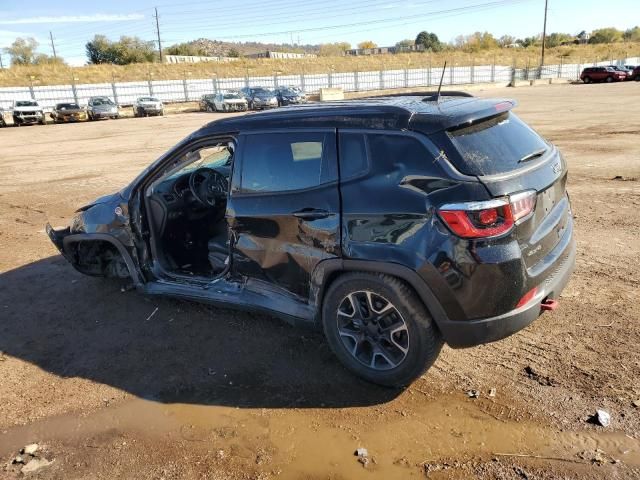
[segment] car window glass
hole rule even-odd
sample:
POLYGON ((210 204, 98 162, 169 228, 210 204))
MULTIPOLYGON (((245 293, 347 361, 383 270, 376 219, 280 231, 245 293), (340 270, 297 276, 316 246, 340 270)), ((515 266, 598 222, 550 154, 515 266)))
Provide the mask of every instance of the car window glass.
POLYGON ((174 178, 197 169, 205 167, 214 169, 231 163, 232 152, 227 145, 216 145, 198 148, 185 153, 180 158, 177 163, 180 164, 188 164, 171 174, 168 178, 174 178))
POLYGON ((340 133, 339 142, 339 163, 341 179, 348 179, 366 171, 368 167, 366 138, 364 134, 356 133, 340 133))
POLYGON ((367 134, 368 147, 372 165, 380 165, 398 162, 409 163, 420 162, 424 161, 424 163, 433 158, 424 146, 417 139, 407 136, 399 135, 367 134))
POLYGON ((321 184, 336 180, 335 161, 335 141, 333 133, 311 132, 299 132, 301 133, 263 134, 247 135, 244 145, 244 151, 242 165, 242 190, 246 192, 278 192, 303 189, 315 187, 321 184))

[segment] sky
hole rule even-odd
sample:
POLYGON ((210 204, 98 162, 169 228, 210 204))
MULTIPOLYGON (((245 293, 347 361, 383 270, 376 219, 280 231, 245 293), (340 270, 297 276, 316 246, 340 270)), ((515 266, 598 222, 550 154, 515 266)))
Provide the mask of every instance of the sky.
MULTIPOLYGON (((0 0, 0 48, 8 46, 17 37, 33 37, 40 43, 39 52, 52 54, 49 32, 53 35, 57 53, 72 65, 83 65, 86 61, 84 46, 95 34, 103 34, 115 40, 122 35, 136 35, 147 41, 156 39, 154 7, 158 8, 160 29, 163 46, 203 37, 217 40, 312 44, 347 41, 355 47, 360 41, 371 40, 381 46, 392 45, 403 39, 413 39, 420 30, 435 32, 442 41, 452 41, 456 36, 485 30, 497 37, 505 34, 521 37, 542 33, 544 0, 349 0, 315 0, 311 2, 296 0, 235 0, 201 1, 141 0, 115 0, 96 2, 81 0, 31 0, 27 2, 0 0)), ((611 26, 622 29, 640 25, 640 0, 549 0, 547 32, 575 33, 611 26)), ((8 64, 8 55, 2 54, 3 61, 8 64)))

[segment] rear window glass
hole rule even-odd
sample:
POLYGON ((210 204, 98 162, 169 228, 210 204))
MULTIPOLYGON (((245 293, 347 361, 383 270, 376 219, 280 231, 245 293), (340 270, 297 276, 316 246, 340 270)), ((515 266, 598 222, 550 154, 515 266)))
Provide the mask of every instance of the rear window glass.
POLYGON ((515 114, 509 112, 491 118, 485 121, 466 127, 448 131, 448 135, 463 160, 451 158, 457 169, 466 174, 473 175, 489 175, 502 173, 521 168, 532 154, 546 150, 549 146, 537 133, 518 118, 515 114))

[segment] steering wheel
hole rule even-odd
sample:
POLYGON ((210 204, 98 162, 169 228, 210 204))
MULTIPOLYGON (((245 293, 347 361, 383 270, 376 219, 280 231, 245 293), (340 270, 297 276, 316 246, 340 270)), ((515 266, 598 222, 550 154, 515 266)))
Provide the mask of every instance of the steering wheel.
POLYGON ((206 167, 202 167, 193 171, 189 177, 189 188, 195 199, 203 205, 209 207, 214 207, 218 201, 226 198, 228 190, 228 183, 226 177, 216 170, 206 167))

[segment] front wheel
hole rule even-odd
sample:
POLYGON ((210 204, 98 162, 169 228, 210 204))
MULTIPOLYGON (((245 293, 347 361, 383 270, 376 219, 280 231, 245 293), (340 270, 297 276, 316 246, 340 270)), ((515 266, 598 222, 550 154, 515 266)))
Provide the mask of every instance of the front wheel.
POLYGON ((388 387, 404 387, 421 376, 435 361, 443 344, 441 337, 429 313, 414 291, 402 281, 392 276, 360 272, 343 274, 331 285, 323 303, 322 320, 324 332, 330 347, 346 368, 368 381, 388 387))

